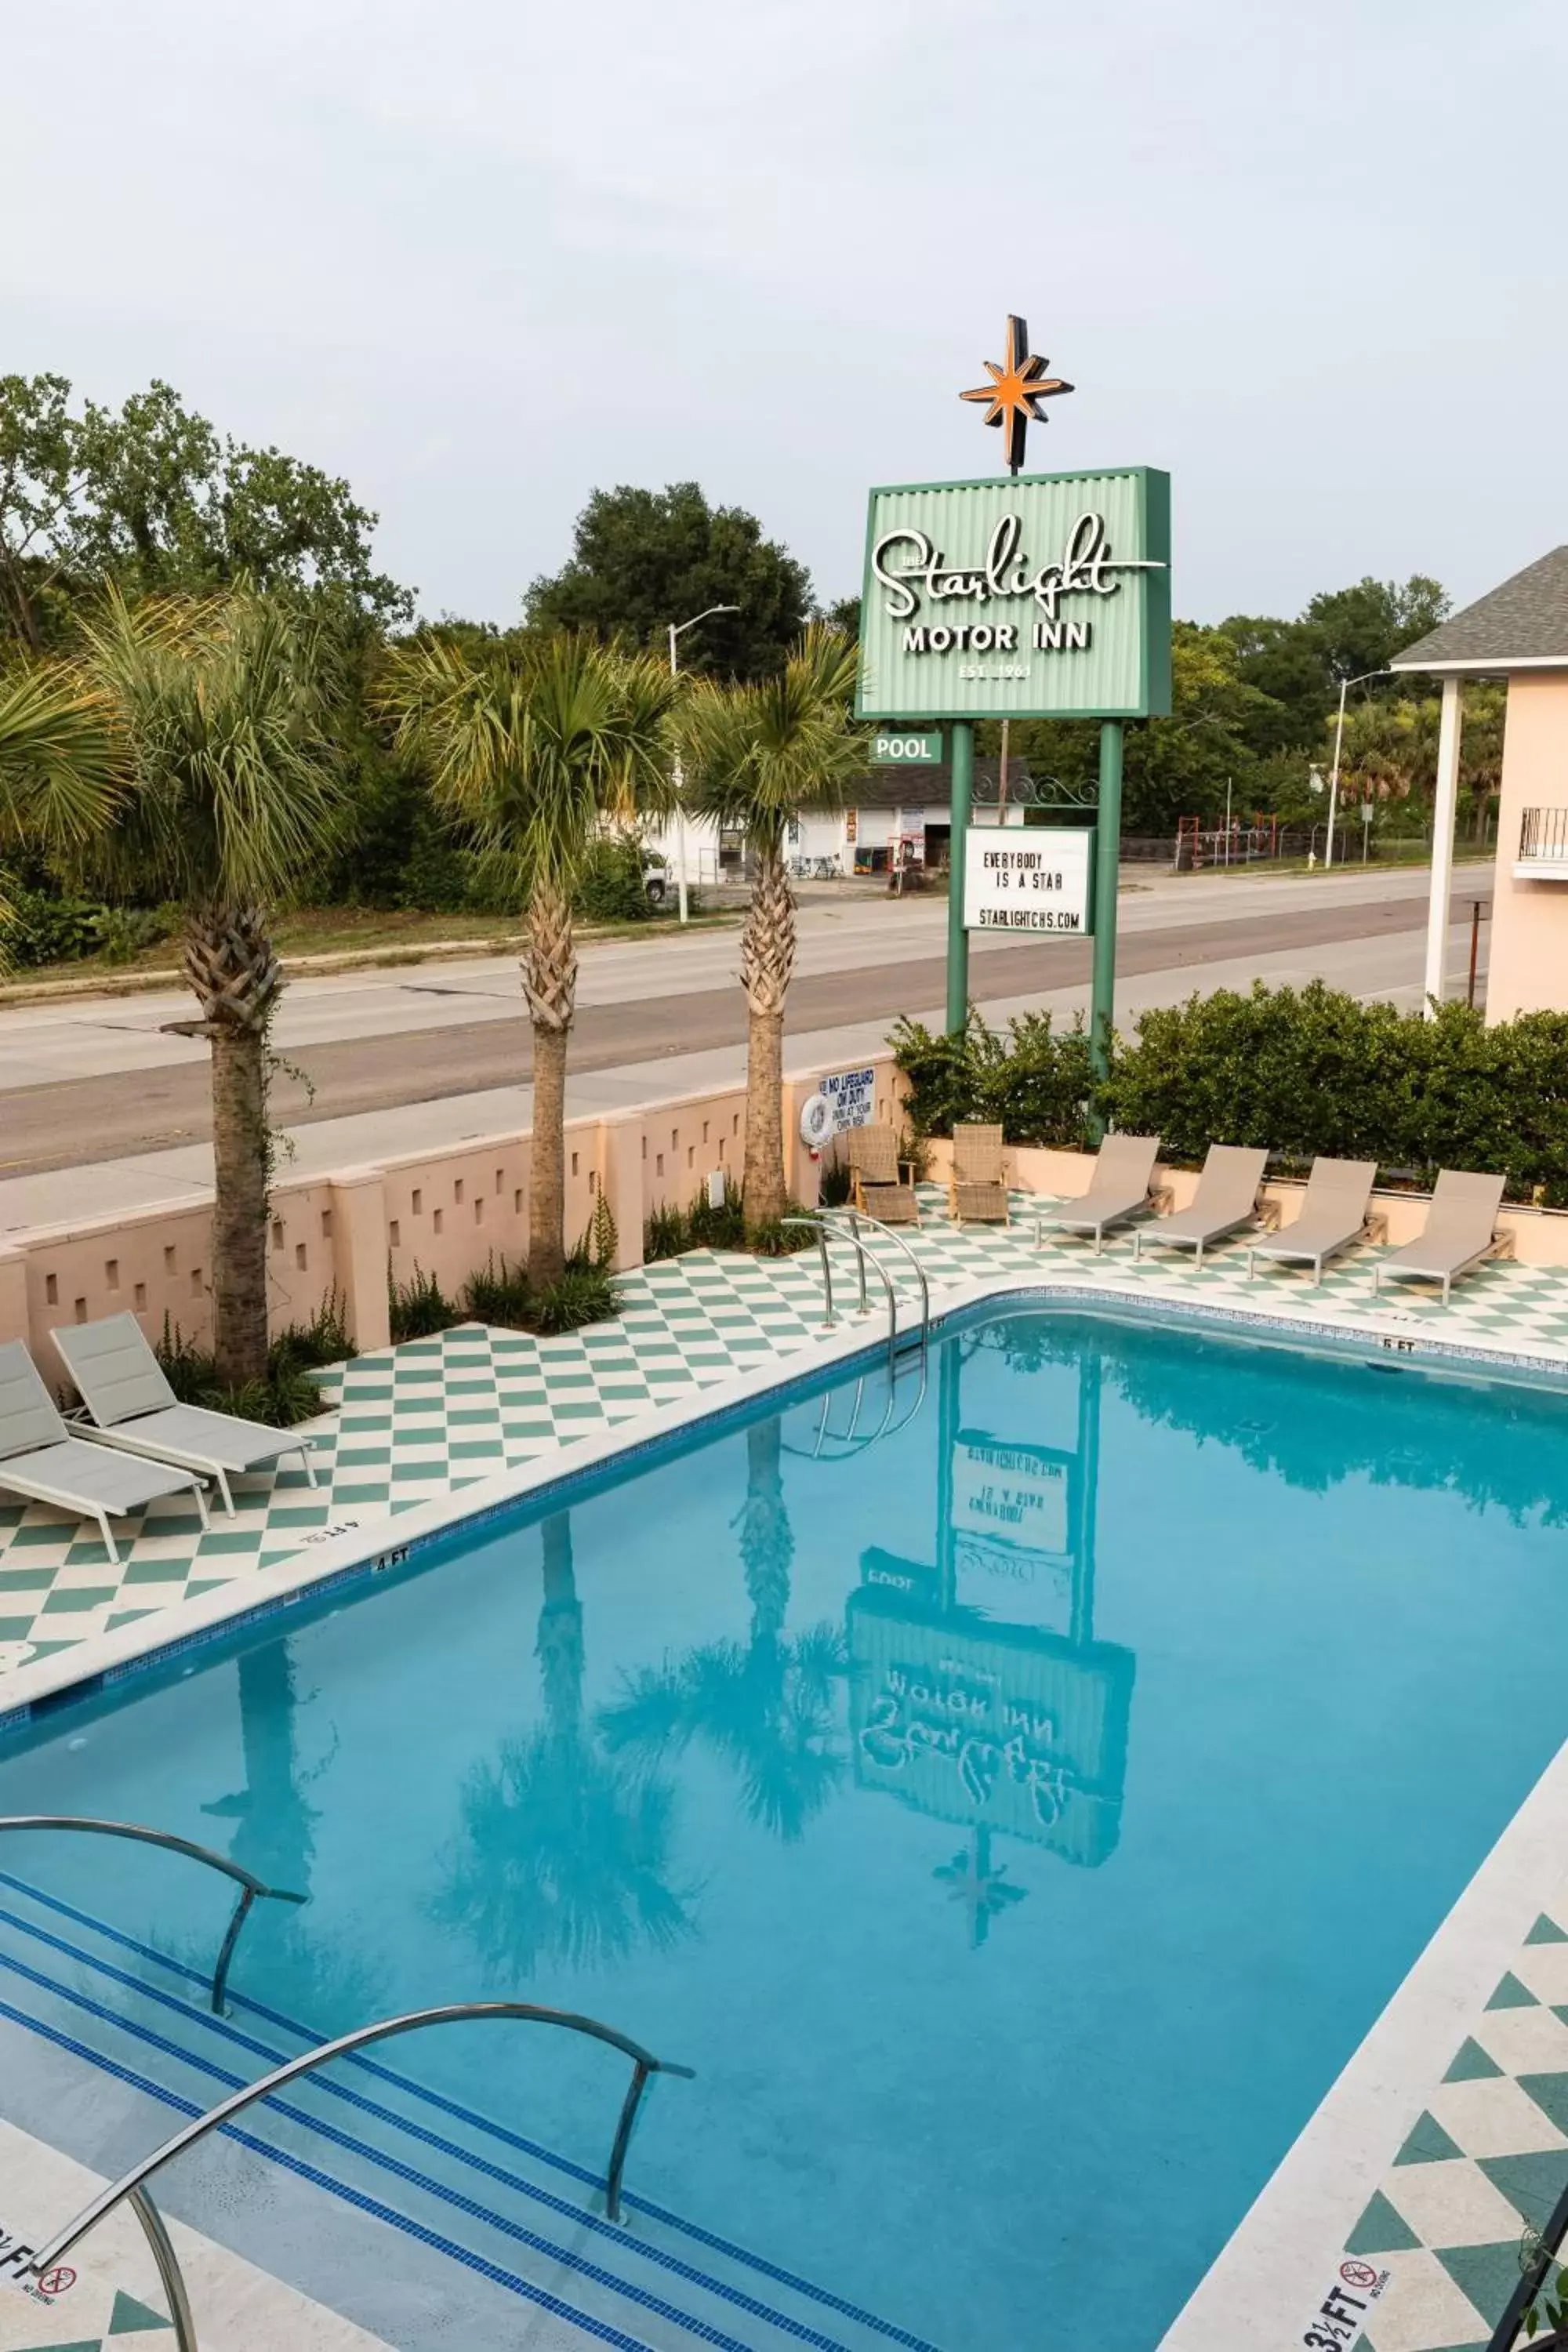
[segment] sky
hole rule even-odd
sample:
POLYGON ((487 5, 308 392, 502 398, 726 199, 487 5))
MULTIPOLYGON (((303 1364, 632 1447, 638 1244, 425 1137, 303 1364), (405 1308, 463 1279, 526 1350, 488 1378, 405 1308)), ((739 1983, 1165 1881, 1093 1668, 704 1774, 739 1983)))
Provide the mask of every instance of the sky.
POLYGON ((868 485, 995 472, 1002 439, 955 397, 1002 353, 1005 314, 1026 317, 1033 348, 1077 386, 1029 436, 1032 469, 1149 463, 1173 474, 1175 609, 1190 618, 1299 610, 1317 589, 1426 571, 1464 603, 1568 536, 1563 142, 1568 14, 1559 0, 608 0, 550 8, 522 0, 7 0, 3 27, 6 231, 0 242, 0 373, 53 371, 108 404, 161 376, 223 429, 340 472, 381 518, 376 553, 427 613, 512 620, 529 581, 566 560, 574 520, 595 486, 698 478, 713 501, 745 505, 808 566, 824 601, 858 591, 868 485))

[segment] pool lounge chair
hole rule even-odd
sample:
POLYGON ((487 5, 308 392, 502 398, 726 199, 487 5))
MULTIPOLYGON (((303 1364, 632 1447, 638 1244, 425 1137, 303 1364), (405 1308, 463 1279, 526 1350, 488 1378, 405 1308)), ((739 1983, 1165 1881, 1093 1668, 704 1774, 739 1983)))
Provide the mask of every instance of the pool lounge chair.
POLYGON ((914 1188, 912 1162, 899 1159, 895 1131, 888 1125, 867 1125, 847 1130, 852 1204, 858 1212, 886 1223, 920 1223, 918 1198, 914 1188))
POLYGON ((1312 1164, 1300 1214, 1286 1227, 1248 1245, 1247 1276, 1252 1278, 1257 1256, 1278 1262, 1311 1264, 1314 1283, 1321 1283, 1323 1264, 1365 1235, 1371 1223, 1371 1198, 1377 1163, 1345 1161, 1319 1157, 1312 1164))
POLYGON ((1101 1254, 1104 1232, 1152 1210, 1155 1200, 1153 1175, 1160 1138, 1108 1134, 1100 1143, 1090 1183, 1085 1194, 1039 1213, 1037 1218, 1037 1244, 1045 1228, 1092 1235, 1095 1254, 1101 1254))
POLYGON ((1205 1247, 1256 1221, 1267 1156, 1263 1150, 1210 1145, 1194 1199, 1188 1208, 1139 1228, 1134 1236, 1134 1257, 1140 1256, 1145 1237, 1173 1247, 1191 1247, 1199 1265, 1205 1247))
POLYGON ((99 1320, 53 1330, 52 1339, 90 1417, 95 1443, 210 1475, 217 1485, 228 1516, 236 1515, 228 1477, 296 1454, 303 1463, 310 1485, 317 1484, 307 1439, 300 1434, 178 1402, 133 1314, 125 1312, 99 1320))
POLYGON ((164 1496, 189 1490, 195 1494, 204 1530, 209 1523, 201 1480, 189 1470, 118 1457, 104 1447, 70 1433, 22 1341, 0 1344, 0 1488, 96 1520, 111 1563, 121 1564, 109 1523, 110 1516, 123 1517, 164 1496))
POLYGON ((1496 1227, 1505 1182, 1504 1176, 1444 1170, 1439 1173, 1422 1235, 1381 1260, 1374 1269, 1374 1294, 1385 1276, 1440 1282, 1444 1306, 1449 1304, 1452 1282, 1492 1255, 1510 1252, 1513 1240, 1496 1227))
POLYGON ((955 1122, 952 1133, 952 1171, 949 1185, 950 1216, 954 1223, 973 1222, 1009 1223, 1009 1196, 1004 1175, 1003 1127, 999 1124, 955 1122))

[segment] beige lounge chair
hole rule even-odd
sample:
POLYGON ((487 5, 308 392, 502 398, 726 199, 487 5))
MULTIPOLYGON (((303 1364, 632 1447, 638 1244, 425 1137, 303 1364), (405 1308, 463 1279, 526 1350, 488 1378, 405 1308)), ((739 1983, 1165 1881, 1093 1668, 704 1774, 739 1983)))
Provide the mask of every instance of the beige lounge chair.
POLYGON ((1104 1232, 1151 1210, 1154 1202, 1153 1175, 1161 1139, 1123 1135, 1107 1135, 1100 1145, 1090 1185, 1083 1195, 1040 1213, 1037 1219, 1037 1244, 1045 1228, 1092 1235, 1095 1254, 1101 1254, 1104 1232))
POLYGON ((1496 1226, 1505 1183, 1505 1176, 1443 1170, 1439 1174, 1422 1235, 1381 1260, 1374 1269, 1374 1294, 1385 1276, 1440 1282, 1444 1306, 1449 1304, 1452 1282, 1490 1255, 1510 1254, 1513 1239, 1496 1226))
POLYGON ((1258 1214, 1258 1198, 1268 1154, 1263 1150, 1210 1145, 1193 1202, 1186 1209, 1138 1228, 1134 1237, 1134 1257, 1140 1256, 1145 1237, 1172 1247, 1194 1248, 1196 1262, 1201 1265, 1205 1247, 1253 1223, 1258 1214))
POLYGON ((1371 1198, 1377 1163, 1344 1161, 1320 1157, 1313 1161, 1299 1216, 1278 1233, 1252 1243, 1247 1248, 1247 1279, 1252 1279, 1255 1259, 1260 1256, 1279 1263, 1306 1263, 1311 1265, 1314 1283, 1321 1283, 1323 1265, 1366 1234, 1372 1223, 1371 1198))
POLYGON ((952 1137, 952 1171, 949 1186, 950 1215, 953 1222, 1010 1222, 1008 1192, 1004 1177, 1003 1127, 998 1123, 954 1123, 952 1137))
POLYGON ((228 1517, 236 1515, 229 1475, 268 1465, 287 1455, 299 1455, 310 1486, 317 1484, 308 1440, 296 1430, 280 1429, 218 1412, 179 1402, 134 1315, 125 1312, 99 1320, 56 1329, 50 1334, 93 1423, 95 1439, 103 1445, 205 1474, 216 1481, 228 1517))
POLYGON ((121 1564, 109 1523, 110 1516, 124 1517, 165 1496, 186 1491, 194 1493, 204 1530, 209 1522, 201 1480, 188 1470, 125 1458, 69 1431, 21 1340, 0 1344, 0 1488, 97 1521, 110 1563, 121 1564))
POLYGON ((847 1130, 852 1205, 860 1213, 886 1223, 920 1223, 920 1215, 912 1162, 899 1159, 895 1131, 888 1125, 867 1125, 847 1130))

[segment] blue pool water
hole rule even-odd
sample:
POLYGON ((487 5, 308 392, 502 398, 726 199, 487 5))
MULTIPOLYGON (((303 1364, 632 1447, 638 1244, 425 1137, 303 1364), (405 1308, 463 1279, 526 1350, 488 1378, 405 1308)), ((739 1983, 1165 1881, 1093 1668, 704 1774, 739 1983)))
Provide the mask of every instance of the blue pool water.
MULTIPOLYGON (((1564 1599, 1565 1399, 1056 1310, 949 1326, 919 1409, 875 1444, 846 1447, 855 1385, 798 1390, 777 1410, 431 1552, 348 1601, 53 1717, 0 1749, 0 1812, 71 1810, 150 1822, 217 1845, 310 1905, 258 1910, 239 1948, 233 2020, 204 2023, 200 1982, 227 1912, 225 1889, 185 1863, 95 1842, 11 1836, 0 1851, 0 2111, 107 2167, 317 2034, 424 2002, 510 1995, 592 2012, 698 2073, 656 2085, 631 2154, 626 2229, 611 2231, 594 2208, 626 2073, 606 2053, 530 2028, 466 2026, 404 2043, 254 2123, 252 2147, 185 2160, 168 2202, 401 2345, 544 2343, 561 2314, 612 2344, 1021 2348, 1152 2347, 1568 1730, 1561 1678, 1526 1670, 1564 1599)), ((858 1426, 877 1430, 886 1391, 869 1372, 858 1426)))

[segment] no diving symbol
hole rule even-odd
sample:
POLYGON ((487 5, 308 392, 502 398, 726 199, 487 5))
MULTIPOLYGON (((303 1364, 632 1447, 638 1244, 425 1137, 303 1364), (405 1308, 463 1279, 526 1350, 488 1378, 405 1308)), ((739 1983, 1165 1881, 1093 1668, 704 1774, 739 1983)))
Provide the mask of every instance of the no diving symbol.
POLYGON ((1376 2284, 1379 2273, 1372 2265, 1357 2261, 1347 2261, 1342 2263, 1340 2270, 1341 2278, 1349 2285, 1368 2291, 1376 2284))
POLYGON ((38 2281, 39 2291, 47 2296, 57 2297, 68 2291, 76 2284, 78 2274, 72 2266, 58 2264, 41 2274, 38 2281))

